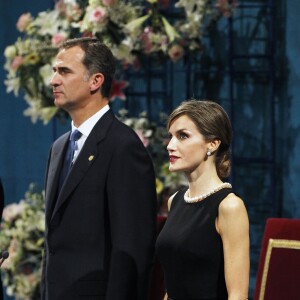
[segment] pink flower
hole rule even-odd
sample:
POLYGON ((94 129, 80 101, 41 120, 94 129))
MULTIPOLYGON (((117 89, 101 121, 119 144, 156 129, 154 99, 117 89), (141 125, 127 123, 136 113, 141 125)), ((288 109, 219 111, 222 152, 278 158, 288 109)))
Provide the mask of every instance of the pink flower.
POLYGON ((118 1, 116 0, 102 0, 102 3, 107 6, 112 6, 118 1))
POLYGON ((27 27, 31 22, 32 21, 32 17, 30 13, 25 13, 21 15, 18 20, 16 25, 17 29, 21 32, 25 31, 27 27))
POLYGON ((66 6, 65 5, 64 0, 60 0, 56 2, 55 5, 55 10, 57 10, 61 12, 61 13, 65 13, 66 6))
POLYGON ((92 38, 93 36, 92 32, 89 32, 87 31, 82 33, 82 37, 88 37, 92 38))
POLYGON ((149 139, 145 137, 142 130, 141 129, 137 129, 136 132, 139 137, 146 148, 149 144, 149 139))
POLYGON ((128 86, 128 82, 127 81, 123 81, 113 80, 111 90, 110 97, 109 97, 111 101, 116 100, 114 99, 118 98, 122 100, 126 100, 126 96, 122 90, 128 86))
POLYGON ((107 14, 106 9, 101 7, 98 7, 94 9, 90 17, 90 21, 93 22, 97 23, 101 23, 105 21, 107 14))
POLYGON ((13 60, 11 64, 11 68, 15 71, 23 64, 23 60, 24 60, 22 56, 16 56, 13 60))
POLYGON ((177 44, 173 45, 168 51, 168 53, 170 57, 173 62, 177 62, 180 58, 181 59, 184 54, 184 50, 183 47, 177 44))
POLYGON ((66 40, 66 35, 63 33, 58 33, 54 35, 53 36, 51 41, 52 43, 52 45, 57 46, 59 46, 62 42, 66 40))
POLYGON ((140 60, 136 57, 133 62, 133 67, 135 71, 137 71, 141 68, 141 64, 140 60))
POLYGON ((145 53, 151 53, 151 52, 153 48, 153 44, 151 38, 152 34, 152 29, 150 27, 146 27, 144 30, 143 34, 141 36, 141 40, 143 43, 143 45, 145 53))
POLYGON ((141 65, 140 60, 136 57, 134 57, 134 59, 130 61, 126 60, 127 59, 122 60, 122 68, 125 70, 127 70, 131 65, 135 71, 138 71, 140 69, 141 65))

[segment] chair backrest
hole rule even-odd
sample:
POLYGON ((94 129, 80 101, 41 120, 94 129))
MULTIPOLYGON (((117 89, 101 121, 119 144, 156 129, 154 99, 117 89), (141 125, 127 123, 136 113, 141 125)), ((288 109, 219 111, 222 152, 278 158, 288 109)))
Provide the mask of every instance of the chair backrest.
POLYGON ((269 218, 266 223, 262 244, 256 282, 254 300, 300 300, 300 219, 269 218))

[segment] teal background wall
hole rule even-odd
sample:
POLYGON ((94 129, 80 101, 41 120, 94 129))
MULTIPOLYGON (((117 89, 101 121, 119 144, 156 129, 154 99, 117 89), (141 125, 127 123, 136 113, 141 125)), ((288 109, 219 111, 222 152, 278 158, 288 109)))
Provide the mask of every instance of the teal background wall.
POLYGON ((282 153, 281 161, 283 184, 282 199, 283 215, 300 218, 300 201, 299 197, 300 193, 300 155, 299 151, 300 147, 300 119, 299 115, 300 111, 300 61, 299 57, 300 53, 300 25, 298 21, 297 11, 300 10, 300 1, 287 1, 286 6, 286 25, 285 38, 282 42, 286 52, 286 58, 281 60, 284 77, 282 77, 282 81, 278 83, 282 90, 282 97, 280 97, 281 108, 283 112, 279 127, 281 127, 280 134, 278 137, 278 147, 282 153))
MULTIPOLYGON (((5 189, 6 203, 15 202, 19 201, 23 196, 30 182, 36 182, 42 186, 45 166, 49 147, 54 137, 54 133, 60 130, 54 130, 55 124, 51 123, 44 127, 42 123, 32 124, 29 118, 23 116, 23 112, 26 107, 26 104, 22 97, 17 98, 12 94, 7 94, 4 84, 5 74, 3 67, 0 67, 0 96, 1 100, 0 117, 0 173, 5 189)), ((26 0, 22 1, 12 0, 1 0, 0 5, 0 66, 3 66, 4 62, 3 52, 6 46, 15 42, 19 34, 16 28, 16 23, 19 17, 22 13, 29 12, 35 16, 39 12, 53 7, 53 0, 47 0, 42 1, 36 0, 26 0)))

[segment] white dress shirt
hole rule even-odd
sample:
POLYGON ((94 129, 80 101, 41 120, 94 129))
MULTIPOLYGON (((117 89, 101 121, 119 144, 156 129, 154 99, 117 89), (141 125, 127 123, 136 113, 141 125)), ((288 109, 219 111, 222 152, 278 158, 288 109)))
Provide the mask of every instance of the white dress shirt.
POLYGON ((73 121, 71 122, 72 132, 76 129, 80 131, 82 135, 77 141, 77 148, 74 153, 73 160, 72 162, 74 163, 84 144, 87 138, 95 125, 106 112, 110 109, 108 104, 101 109, 96 113, 88 119, 77 128, 74 125, 73 121))

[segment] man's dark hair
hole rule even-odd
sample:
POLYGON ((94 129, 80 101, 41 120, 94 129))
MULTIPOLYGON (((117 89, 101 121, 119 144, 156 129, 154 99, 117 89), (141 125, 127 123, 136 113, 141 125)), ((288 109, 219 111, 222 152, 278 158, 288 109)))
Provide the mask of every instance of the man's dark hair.
POLYGON ((103 97, 109 97, 113 79, 115 73, 116 65, 116 61, 110 49, 104 44, 96 38, 91 38, 86 37, 82 38, 76 38, 67 40, 60 46, 59 50, 73 48, 71 47, 79 46, 83 50, 85 54, 82 61, 83 64, 86 68, 88 70, 89 76, 96 73, 102 73, 104 76, 104 82, 100 91, 103 97))

